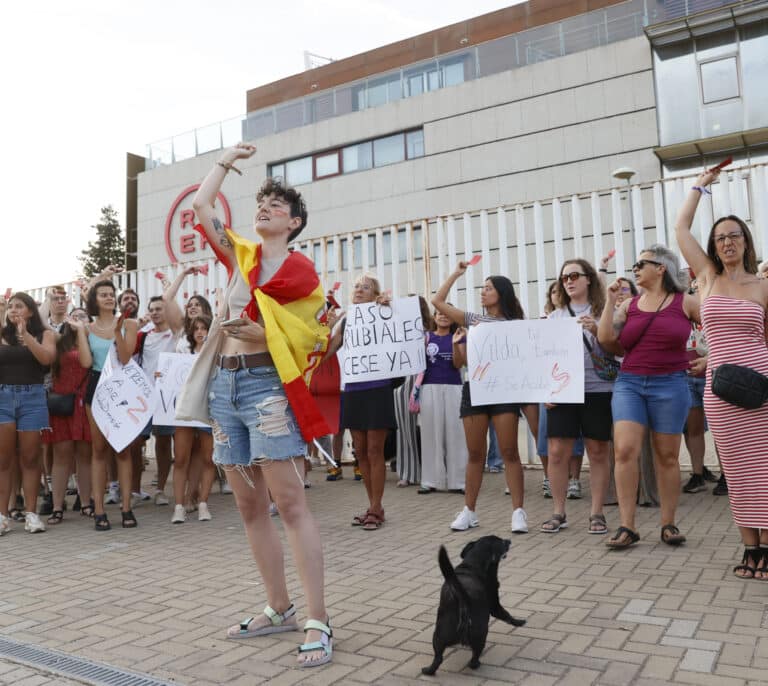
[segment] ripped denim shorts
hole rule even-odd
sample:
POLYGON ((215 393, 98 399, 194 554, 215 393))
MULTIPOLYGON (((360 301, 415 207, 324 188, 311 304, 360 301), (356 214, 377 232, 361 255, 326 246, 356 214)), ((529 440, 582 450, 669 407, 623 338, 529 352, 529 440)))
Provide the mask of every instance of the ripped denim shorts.
POLYGON ((223 467, 257 465, 306 455, 306 446, 276 370, 272 365, 234 370, 218 369, 211 383, 209 393, 209 410, 213 428, 214 447, 213 462, 223 467))

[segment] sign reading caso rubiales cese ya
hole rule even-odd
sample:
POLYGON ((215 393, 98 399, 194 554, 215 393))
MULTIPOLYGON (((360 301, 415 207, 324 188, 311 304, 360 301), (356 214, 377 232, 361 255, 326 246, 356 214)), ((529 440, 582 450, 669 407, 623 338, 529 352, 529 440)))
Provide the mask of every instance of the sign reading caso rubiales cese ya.
MULTIPOLYGON (((192 204, 194 196, 201 184, 195 184, 184 189, 175 199, 166 218, 165 227, 165 241, 166 251, 171 263, 176 263, 205 257, 209 257, 213 254, 207 251, 207 242, 203 236, 194 231, 194 227, 198 222, 192 204)), ((217 209, 223 213, 223 224, 228 227, 232 225, 230 207, 224 195, 220 191, 217 196, 217 209)))

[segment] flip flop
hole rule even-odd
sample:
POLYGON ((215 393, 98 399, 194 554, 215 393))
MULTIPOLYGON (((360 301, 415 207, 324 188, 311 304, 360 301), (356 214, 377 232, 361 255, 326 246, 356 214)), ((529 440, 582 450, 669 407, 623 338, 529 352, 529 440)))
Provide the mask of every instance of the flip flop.
POLYGON ((686 537, 680 533, 679 529, 675 525, 669 524, 661 528, 660 538, 661 542, 674 547, 680 546, 686 542, 686 537), (665 536, 665 533, 669 535, 665 536))
POLYGON ((617 530, 614 536, 605 542, 606 546, 612 549, 625 549, 637 543, 640 539, 639 535, 634 531, 626 527, 620 526, 617 530))

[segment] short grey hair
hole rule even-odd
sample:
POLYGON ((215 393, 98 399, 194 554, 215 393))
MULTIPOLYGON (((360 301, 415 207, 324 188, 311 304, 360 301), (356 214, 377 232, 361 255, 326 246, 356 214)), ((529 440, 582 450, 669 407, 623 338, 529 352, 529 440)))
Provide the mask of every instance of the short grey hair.
POLYGON ((668 292, 683 292, 687 289, 680 279, 680 265, 678 256, 668 247, 661 244, 654 244, 642 250, 641 253, 652 253, 657 261, 665 267, 662 284, 663 288, 668 292))

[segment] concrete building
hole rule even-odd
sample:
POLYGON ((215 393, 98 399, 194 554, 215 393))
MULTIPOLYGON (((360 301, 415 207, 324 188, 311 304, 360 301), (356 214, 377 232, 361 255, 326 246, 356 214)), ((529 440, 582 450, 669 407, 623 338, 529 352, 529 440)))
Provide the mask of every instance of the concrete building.
MULTIPOLYGON (((250 232, 256 187, 268 174, 284 176, 305 195, 311 218, 298 247, 314 260, 325 283, 341 281, 346 289, 359 271, 375 271, 396 294, 432 291, 458 258, 476 252, 483 254, 482 273, 506 273, 515 281, 529 315, 537 316, 547 281, 553 278, 564 258, 579 255, 594 260, 616 247, 615 271, 624 273, 643 244, 670 241, 670 223, 691 173, 730 154, 738 171, 724 176, 701 220, 704 230, 712 217, 733 210, 755 224, 762 256, 768 255, 768 209, 765 204, 768 127, 768 2, 662 1, 649 0, 532 0, 310 70, 246 92, 247 114, 150 145, 146 158, 129 155, 128 218, 128 253, 136 253, 136 271, 124 277, 143 292, 157 291, 154 271, 176 262, 212 260, 191 229, 195 221, 191 206, 194 189, 218 158, 221 148, 245 139, 255 143, 259 152, 243 165, 244 177, 229 174, 222 189, 221 209, 235 231, 250 232), (611 175, 619 168, 630 168, 619 180, 611 175)), ((189 291, 210 291, 223 281, 223 270, 215 267, 189 284, 189 291)), ((466 292, 453 295, 471 306, 482 277, 477 273, 466 292)))

